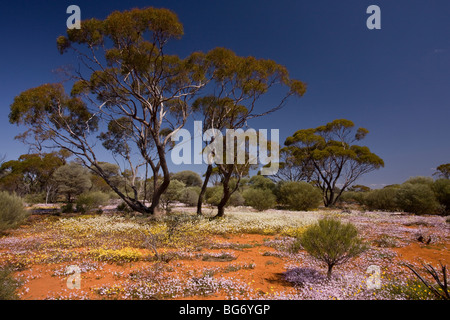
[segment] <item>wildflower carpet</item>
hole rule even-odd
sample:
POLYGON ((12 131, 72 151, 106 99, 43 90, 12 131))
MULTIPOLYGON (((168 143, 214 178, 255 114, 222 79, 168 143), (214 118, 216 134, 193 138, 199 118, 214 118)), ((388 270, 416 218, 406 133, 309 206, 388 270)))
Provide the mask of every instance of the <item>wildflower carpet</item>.
POLYGON ((338 211, 295 212, 272 210, 261 213, 245 208, 231 208, 224 219, 211 220, 207 217, 197 217, 187 208, 175 214, 153 218, 125 216, 115 213, 75 216, 32 216, 27 223, 0 238, 0 266, 9 268, 20 284, 17 290, 20 299, 315 299, 434 299, 434 295, 402 264, 407 261, 420 269, 421 263, 426 262, 436 266, 440 263, 450 265, 449 240, 449 225, 442 216, 418 216, 380 212, 357 212, 345 213, 338 211), (295 241, 308 226, 325 216, 333 216, 356 225, 361 236, 370 246, 368 251, 346 264, 336 267, 332 279, 327 279, 325 266, 311 257, 295 241), (371 265, 379 268, 380 286, 374 287, 369 285, 373 280, 373 274, 366 272, 371 265), (430 241, 417 241, 422 238, 430 241))

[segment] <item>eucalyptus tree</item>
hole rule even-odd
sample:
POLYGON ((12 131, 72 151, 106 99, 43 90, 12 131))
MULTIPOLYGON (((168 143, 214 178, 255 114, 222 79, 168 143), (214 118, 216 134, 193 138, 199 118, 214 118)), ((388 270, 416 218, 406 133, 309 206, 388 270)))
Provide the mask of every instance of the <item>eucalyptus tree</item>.
MULTIPOLYGON (((258 59, 254 57, 240 57, 230 50, 223 48, 214 51, 209 57, 212 67, 212 82, 210 86, 212 94, 197 99, 194 103, 194 110, 203 117, 204 130, 213 130, 210 139, 206 139, 207 148, 213 151, 216 145, 224 141, 228 145, 235 145, 235 139, 247 134, 242 129, 248 127, 248 122, 253 119, 268 115, 282 108, 290 96, 302 96, 306 91, 306 84, 298 80, 291 79, 286 68, 270 59, 258 59), (276 91, 279 95, 278 101, 268 107, 261 104, 261 98, 269 93, 276 91), (227 136, 228 129, 243 131, 234 136, 227 136)), ((208 164, 202 189, 197 206, 197 213, 201 215, 201 204, 206 187, 214 165, 218 170, 221 176, 221 181, 223 188, 223 198, 219 204, 217 217, 223 217, 225 207, 232 194, 238 189, 240 179, 247 173, 252 164, 250 160, 252 155, 247 152, 246 160, 239 163, 231 155, 222 163, 212 161, 208 164), (237 178, 236 186, 230 190, 229 180, 233 177, 237 178)))
POLYGON ((45 84, 25 91, 16 97, 11 107, 9 122, 26 126, 27 130, 20 137, 46 143, 48 147, 58 147, 68 150, 108 184, 133 210, 146 214, 153 214, 160 198, 171 182, 166 157, 167 148, 170 147, 171 136, 183 127, 191 112, 191 99, 208 83, 207 72, 208 68, 207 54, 195 52, 184 58, 166 52, 167 44, 183 35, 183 27, 175 13, 165 9, 146 8, 112 13, 105 20, 93 19, 81 21, 81 29, 67 29, 67 35, 58 37, 57 46, 61 54, 72 52, 79 66, 72 75, 73 84, 69 95, 61 84, 45 84), (162 172, 162 183, 155 183, 156 188, 150 206, 140 199, 135 191, 132 195, 124 193, 111 182, 100 164, 97 143, 100 136, 105 147, 118 157, 122 157, 133 174, 144 164, 149 165, 156 180, 162 172), (131 153, 139 155, 134 164, 131 160, 131 153), (97 135, 106 126, 107 132, 97 135))
POLYGON ((448 164, 444 164, 440 165, 436 168, 436 173, 435 171, 434 175, 440 178, 446 179, 450 179, 450 163, 446 163, 448 164))
POLYGON ((355 182, 358 178, 367 173, 385 166, 384 161, 378 156, 370 151, 367 146, 361 146, 355 143, 365 138, 369 131, 363 127, 355 130, 355 126, 352 121, 344 119, 338 119, 317 128, 298 130, 293 136, 286 138, 285 145, 290 146, 293 150, 294 155, 302 160, 306 159, 314 169, 312 180, 321 190, 323 194, 324 204, 327 207, 334 205, 345 189, 355 182))

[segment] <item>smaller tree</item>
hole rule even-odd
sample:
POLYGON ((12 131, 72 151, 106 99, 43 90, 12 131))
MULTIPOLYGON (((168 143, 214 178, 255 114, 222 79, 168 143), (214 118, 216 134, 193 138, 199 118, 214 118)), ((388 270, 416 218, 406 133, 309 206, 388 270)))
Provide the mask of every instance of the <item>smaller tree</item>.
POLYGON ((53 173, 53 178, 56 182, 58 186, 58 191, 66 196, 68 202, 72 202, 74 196, 78 195, 84 192, 88 191, 92 184, 91 185, 90 175, 87 169, 83 167, 77 163, 73 162, 60 167, 53 173))
POLYGON ((439 177, 442 178, 446 179, 450 179, 450 163, 446 163, 448 164, 443 164, 437 167, 435 172, 434 175, 439 177))
POLYGON ((339 220, 332 218, 323 218, 309 228, 301 235, 300 242, 303 248, 312 256, 316 259, 325 263, 328 267, 327 275, 329 280, 332 275, 332 270, 334 266, 342 264, 357 256, 366 250, 367 246, 363 242, 358 236, 358 230, 353 224, 349 223, 344 224, 339 220))
POLYGON ((370 151, 368 147, 357 144, 360 141, 365 138, 369 131, 364 128, 356 128, 352 121, 344 119, 338 119, 317 128, 298 130, 293 136, 286 138, 285 145, 292 149, 292 154, 314 171, 310 179, 322 190, 324 203, 326 207, 332 206, 337 202, 344 191, 350 186, 360 177, 365 174, 384 167, 384 161, 378 156, 370 151), (340 185, 339 189, 336 187, 340 185))

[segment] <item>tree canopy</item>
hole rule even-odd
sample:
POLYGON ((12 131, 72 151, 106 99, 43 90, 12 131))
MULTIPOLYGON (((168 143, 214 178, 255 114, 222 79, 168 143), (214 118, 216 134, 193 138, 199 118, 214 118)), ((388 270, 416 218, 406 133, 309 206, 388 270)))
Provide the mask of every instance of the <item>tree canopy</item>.
POLYGON ((299 130, 292 136, 287 138, 285 142, 286 146, 293 148, 292 151, 295 156, 305 161, 314 168, 312 180, 323 191, 324 202, 325 206, 329 206, 334 205, 344 190, 357 180, 362 175, 385 166, 384 161, 378 156, 370 151, 368 147, 355 144, 365 138, 369 131, 364 128, 355 129, 355 125, 352 121, 344 119, 338 119, 319 127, 310 129, 299 130))

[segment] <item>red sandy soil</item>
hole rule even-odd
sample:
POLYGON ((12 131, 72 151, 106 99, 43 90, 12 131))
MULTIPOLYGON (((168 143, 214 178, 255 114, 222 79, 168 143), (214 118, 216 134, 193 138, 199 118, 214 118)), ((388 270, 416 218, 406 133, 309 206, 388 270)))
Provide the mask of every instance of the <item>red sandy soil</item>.
MULTIPOLYGON (((284 267, 285 263, 281 258, 269 255, 263 255, 264 252, 271 252, 276 250, 264 245, 264 240, 274 238, 270 236, 242 234, 237 236, 218 237, 214 239, 219 243, 224 241, 232 243, 257 245, 250 248, 246 248, 239 250, 225 249, 234 253, 237 259, 231 262, 236 264, 251 263, 255 264, 255 269, 243 269, 225 274, 249 284, 255 290, 263 293, 275 291, 294 292, 291 284, 283 280, 282 273, 286 271, 284 267)), ((44 299, 50 295, 57 293, 67 294, 66 276, 52 276, 53 270, 70 264, 58 264, 34 265, 29 269, 17 273, 17 275, 37 276, 25 285, 30 290, 22 295, 22 299, 44 299)), ((91 289, 103 285, 117 283, 121 281, 113 276, 113 272, 123 272, 127 274, 136 269, 146 266, 150 267, 154 262, 136 262, 123 265, 105 264, 103 270, 92 271, 82 274, 82 288, 87 294, 90 299, 103 299, 91 289)), ((424 261, 435 264, 440 262, 450 265, 450 251, 444 246, 424 245, 414 243, 405 247, 392 249, 398 254, 397 260, 412 262, 424 261)), ((180 269, 199 270, 206 267, 226 267, 230 262, 204 261, 197 259, 195 260, 174 260, 169 262, 168 266, 172 267, 175 272, 180 269)), ((213 295, 205 298, 208 299, 224 299, 219 295, 213 295)), ((206 250, 201 252, 220 252, 221 250, 206 250)), ((190 297, 186 299, 206 299, 203 297, 190 297)))
MULTIPOLYGON (((219 252, 224 251, 233 252, 238 259, 226 262, 194 260, 174 260, 169 262, 168 266, 173 267, 175 272, 180 268, 192 270, 199 270, 203 268, 220 267, 225 267, 230 263, 235 264, 254 263, 255 269, 243 269, 225 274, 225 276, 229 275, 236 279, 241 280, 250 285, 256 291, 268 292, 277 291, 293 291, 292 285, 282 279, 282 274, 285 270, 284 265, 284 261, 280 258, 273 256, 266 256, 262 254, 265 252, 274 252, 274 249, 263 245, 265 239, 273 238, 274 237, 251 234, 245 234, 237 236, 227 236, 226 238, 216 237, 217 242, 224 241, 237 244, 251 244, 256 246, 239 250, 228 249, 222 250, 205 250, 201 253, 212 252, 219 252)), ((35 300, 44 299, 51 294, 62 292, 67 293, 66 276, 52 276, 53 270, 69 265, 69 263, 57 264, 34 265, 29 269, 17 273, 17 275, 36 276, 38 277, 30 280, 26 285, 30 290, 22 295, 22 299, 31 300, 35 300)), ((113 276, 113 272, 123 272, 128 273, 143 266, 151 266, 153 262, 136 262, 123 265, 108 264, 101 270, 94 271, 83 273, 81 281, 83 290, 88 293, 89 299, 103 299, 90 289, 107 284, 118 283, 121 281, 113 276)), ((224 297, 212 295, 206 298, 208 299, 223 299, 224 297)), ((190 297, 186 299, 194 299, 197 297, 190 297)), ((198 299, 205 299, 203 296, 198 299)), ((73 261, 71 264, 77 264, 73 261)))

